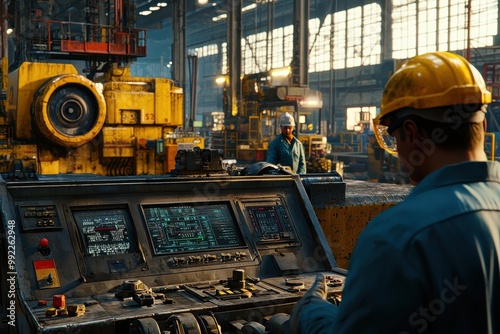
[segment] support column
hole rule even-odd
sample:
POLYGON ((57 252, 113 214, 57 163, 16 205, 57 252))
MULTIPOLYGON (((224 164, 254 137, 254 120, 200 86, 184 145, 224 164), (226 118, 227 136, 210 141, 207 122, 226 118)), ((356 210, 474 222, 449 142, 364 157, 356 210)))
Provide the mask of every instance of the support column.
MULTIPOLYGON (((177 85, 182 88, 184 94, 186 91, 186 0, 173 0, 173 25, 172 68, 172 78, 177 85)), ((188 120, 186 104, 186 100, 184 97, 183 104, 183 124, 186 124, 186 118, 188 120)))
POLYGON ((241 100, 241 84, 240 80, 241 74, 241 66, 242 62, 241 57, 242 20, 242 0, 227 0, 228 10, 228 29, 227 33, 228 51, 229 101, 229 111, 231 116, 237 116, 239 112, 238 111, 239 103, 241 100))
POLYGON ((309 48, 308 37, 309 33, 308 28, 308 23, 310 15, 310 0, 294 0, 293 5, 293 25, 294 29, 293 44, 292 75, 292 86, 299 87, 308 87, 308 60, 309 48))

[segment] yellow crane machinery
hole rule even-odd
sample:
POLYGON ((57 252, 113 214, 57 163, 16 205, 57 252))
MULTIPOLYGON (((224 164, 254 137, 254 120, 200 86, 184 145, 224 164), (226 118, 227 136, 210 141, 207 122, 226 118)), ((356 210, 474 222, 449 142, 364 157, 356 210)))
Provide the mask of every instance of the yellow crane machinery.
MULTIPOLYGON (((146 30, 134 28, 134 0, 114 0, 112 6, 93 0, 86 0, 77 4, 85 15, 80 20, 70 21, 64 11, 56 15, 49 3, 37 1, 2 2, 2 64, 2 106, 0 110, 0 172, 51 174, 70 173, 88 173, 104 175, 127 175, 162 174, 174 169, 178 143, 183 142, 203 148, 203 139, 194 134, 181 131, 183 124, 183 89, 169 79, 137 77, 131 75, 130 62, 146 54, 146 30), (13 32, 7 39, 7 26, 14 26, 13 32), (78 69, 84 63, 83 71, 78 69)), ((59 6, 76 6, 72 3, 62 1, 59 6)))
POLYGON ((25 62, 9 75, 9 111, 0 121, 3 130, 0 166, 1 171, 15 170, 35 172, 43 174, 72 173, 90 173, 106 175, 126 175, 157 174, 169 171, 165 158, 166 137, 182 124, 182 90, 174 86, 171 80, 160 78, 149 78, 131 77, 129 68, 115 68, 96 80, 92 81, 79 74, 73 65, 67 64, 25 62))

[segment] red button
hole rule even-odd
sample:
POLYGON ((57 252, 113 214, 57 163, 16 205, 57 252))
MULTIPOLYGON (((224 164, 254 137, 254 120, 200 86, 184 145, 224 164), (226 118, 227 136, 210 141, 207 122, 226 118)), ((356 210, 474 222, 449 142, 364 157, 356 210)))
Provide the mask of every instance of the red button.
POLYGON ((49 243, 48 239, 44 238, 42 238, 39 243, 39 247, 42 248, 47 248, 49 245, 49 243))
POLYGON ((65 297, 65 295, 63 294, 53 295, 53 307, 60 308, 62 308, 66 306, 65 297))

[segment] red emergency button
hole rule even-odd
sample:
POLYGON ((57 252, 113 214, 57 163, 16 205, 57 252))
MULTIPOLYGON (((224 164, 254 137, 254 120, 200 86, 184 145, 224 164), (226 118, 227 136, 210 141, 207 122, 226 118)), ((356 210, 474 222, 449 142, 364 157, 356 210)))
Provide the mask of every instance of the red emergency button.
POLYGON ((47 238, 42 238, 41 240, 40 238, 38 250, 43 256, 48 256, 50 253, 49 242, 47 238))
POLYGON ((49 244, 49 243, 48 239, 44 238, 42 238, 41 240, 40 238, 39 247, 42 248, 48 248, 49 244))

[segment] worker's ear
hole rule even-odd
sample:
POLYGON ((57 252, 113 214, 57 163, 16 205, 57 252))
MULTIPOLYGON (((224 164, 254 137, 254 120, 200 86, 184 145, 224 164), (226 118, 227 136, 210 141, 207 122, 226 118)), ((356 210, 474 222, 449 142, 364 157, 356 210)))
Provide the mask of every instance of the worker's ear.
POLYGON ((405 131, 406 138, 411 142, 418 145, 419 143, 422 139, 422 133, 418 130, 420 130, 417 124, 413 120, 409 119, 404 121, 403 125, 402 130, 405 131))

